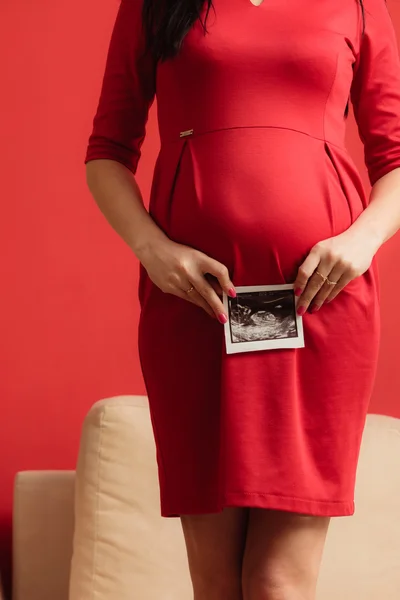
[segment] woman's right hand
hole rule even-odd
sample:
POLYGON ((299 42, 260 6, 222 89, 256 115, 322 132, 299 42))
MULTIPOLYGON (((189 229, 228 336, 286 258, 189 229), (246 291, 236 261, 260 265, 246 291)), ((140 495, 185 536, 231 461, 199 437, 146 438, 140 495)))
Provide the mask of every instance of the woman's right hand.
POLYGON ((223 290, 228 296, 235 297, 236 293, 226 266, 203 253, 191 247, 177 243, 168 238, 160 240, 138 256, 153 283, 159 287, 163 292, 175 295, 201 307, 212 317, 216 317, 222 324, 228 320, 223 303, 218 294, 223 290), (207 277, 208 273, 216 279, 214 286, 207 277), (194 289, 188 293, 193 285, 194 289))

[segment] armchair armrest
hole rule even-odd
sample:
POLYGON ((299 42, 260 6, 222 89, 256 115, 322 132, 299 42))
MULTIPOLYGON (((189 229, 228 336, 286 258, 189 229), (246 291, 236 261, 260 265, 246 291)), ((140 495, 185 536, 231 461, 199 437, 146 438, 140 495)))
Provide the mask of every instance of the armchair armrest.
POLYGON ((14 493, 13 534, 13 600, 68 600, 70 566, 74 523, 74 489, 75 473, 71 471, 28 471, 18 473, 15 480, 14 493))

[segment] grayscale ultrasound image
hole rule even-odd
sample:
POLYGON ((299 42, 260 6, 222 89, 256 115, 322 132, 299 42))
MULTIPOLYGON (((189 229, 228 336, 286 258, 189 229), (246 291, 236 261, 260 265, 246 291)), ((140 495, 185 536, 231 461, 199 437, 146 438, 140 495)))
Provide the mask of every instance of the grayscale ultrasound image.
POLYGON ((229 303, 231 338, 233 343, 248 342, 296 337, 298 334, 296 320, 294 290, 288 290, 239 293, 236 298, 229 298, 229 303))

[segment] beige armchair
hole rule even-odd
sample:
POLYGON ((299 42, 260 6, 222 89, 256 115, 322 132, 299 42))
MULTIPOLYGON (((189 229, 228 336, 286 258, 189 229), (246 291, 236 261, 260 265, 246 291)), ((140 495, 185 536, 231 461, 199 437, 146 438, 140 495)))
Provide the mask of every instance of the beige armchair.
MULTIPOLYGON (((164 519, 159 516, 156 457, 146 397, 119 397, 98 402, 93 406, 84 422, 76 474, 72 472, 22 472, 16 478, 14 512, 14 600, 173 600, 190 600, 192 596, 182 532, 179 519, 164 519)), ((357 479, 356 516, 333 519, 328 538, 319 585, 318 600, 397 600, 400 596, 400 420, 377 415, 369 415, 365 430, 357 479)))

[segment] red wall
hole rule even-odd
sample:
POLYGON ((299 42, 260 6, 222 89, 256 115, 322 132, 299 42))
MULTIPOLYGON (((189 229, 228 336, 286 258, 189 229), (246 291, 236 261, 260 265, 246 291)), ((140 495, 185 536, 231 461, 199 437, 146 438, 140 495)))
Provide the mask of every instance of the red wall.
MULTIPOLYGON (((10 524, 13 478, 17 471, 25 469, 61 469, 74 468, 82 419, 93 401, 110 395, 145 392, 138 361, 136 329, 138 316, 137 287, 138 265, 133 255, 106 223, 86 189, 83 158, 97 100, 109 37, 119 0, 19 1, 3 0, 0 6, 0 50, 3 91, 0 97, 2 142, 0 147, 2 207, 0 223, 0 333, 1 337, 0 358, 0 569, 9 570, 10 524)), ((400 235, 388 242, 380 251, 383 331, 379 372, 370 411, 400 416, 398 355, 400 271, 395 267, 400 258, 400 235)), ((144 195, 148 197, 152 169, 158 147, 158 139, 153 109, 138 176, 144 195)), ((348 146, 365 177, 361 146, 352 116, 348 133, 348 146)), ((390 5, 393 18, 400 28, 400 9, 390 5)))

